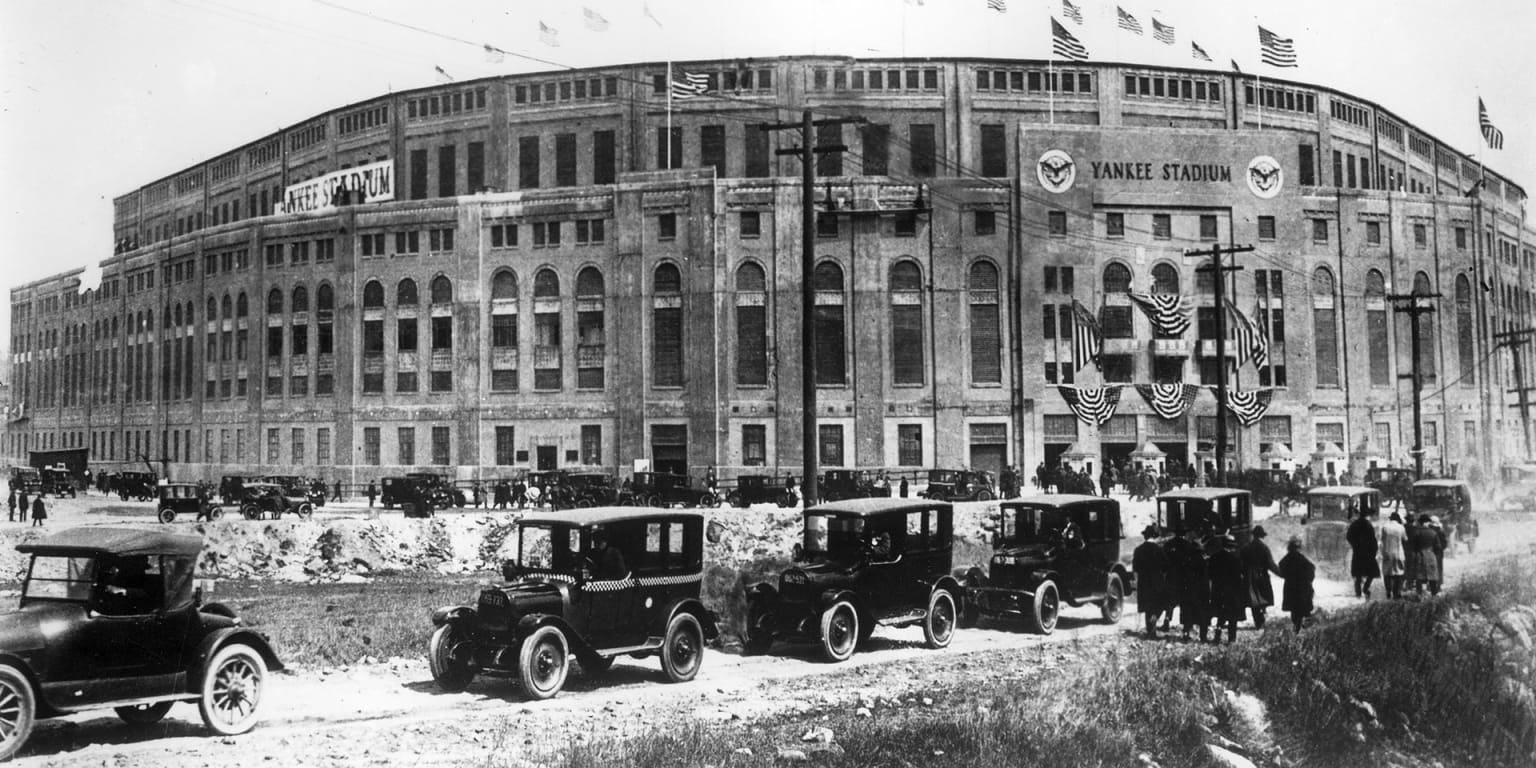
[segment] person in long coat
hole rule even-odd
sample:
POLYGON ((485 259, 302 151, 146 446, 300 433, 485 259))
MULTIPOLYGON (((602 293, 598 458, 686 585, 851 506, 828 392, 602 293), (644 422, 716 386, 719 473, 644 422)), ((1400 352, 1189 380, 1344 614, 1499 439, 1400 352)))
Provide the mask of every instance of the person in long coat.
POLYGON ((1391 599, 1401 598, 1403 581, 1406 570, 1406 564, 1404 547, 1407 535, 1402 519, 1398 512, 1393 512, 1387 521, 1382 524, 1379 530, 1379 550, 1383 582, 1387 597, 1391 599))
POLYGON ((1145 540, 1133 551, 1132 564, 1136 579, 1136 594, 1139 611, 1143 614, 1148 639, 1157 639, 1157 618, 1169 608, 1168 577, 1170 561, 1162 546, 1155 539, 1160 534, 1156 525, 1149 525, 1141 532, 1145 540))
POLYGON ((1376 529, 1370 521, 1366 513, 1361 511, 1346 530, 1346 540, 1352 550, 1351 567, 1351 574, 1354 581, 1355 596, 1369 600, 1372 582, 1382 574, 1377 560, 1378 548, 1376 529))
POLYGON ((1207 561, 1207 568, 1210 586, 1210 607, 1216 623, 1214 641, 1220 643, 1222 629, 1226 628, 1228 644, 1235 642, 1237 623, 1245 617, 1247 606, 1247 590, 1244 565, 1234 537, 1224 533, 1213 536, 1210 542, 1211 553, 1207 561))
POLYGON ((1298 536, 1293 536, 1288 543, 1288 552, 1278 563, 1279 574, 1284 581, 1282 593, 1282 609, 1290 614, 1295 631, 1299 633, 1306 617, 1312 613, 1313 609, 1315 566, 1302 552, 1302 539, 1298 536))
POLYGON ((1199 640, 1204 643, 1208 639, 1210 590, 1205 554, 1197 540, 1198 531, 1180 529, 1174 539, 1169 542, 1166 549, 1170 560, 1170 570, 1174 573, 1177 584, 1177 600, 1183 639, 1189 639, 1192 630, 1198 628, 1199 640))
POLYGON ((1247 603, 1251 611, 1255 628, 1262 629, 1265 625, 1267 608, 1275 603, 1274 593, 1270 573, 1278 574, 1278 568, 1266 541, 1267 533, 1261 525, 1255 525, 1251 533, 1251 540, 1240 549, 1245 575, 1245 584, 1247 591, 1247 603))
POLYGON ((1425 588, 1429 587, 1432 595, 1437 593, 1441 577, 1437 550, 1441 548, 1440 536, 1430 524, 1430 515, 1421 515, 1416 526, 1408 532, 1408 548, 1413 552, 1408 578, 1412 580, 1416 594, 1422 594, 1425 588))
POLYGON ((38 494, 33 500, 31 510, 33 523, 33 527, 45 525, 43 521, 47 518, 47 513, 45 503, 42 494, 38 494))
POLYGON ((8 501, 9 511, 9 521, 15 523, 17 506, 17 496, 14 490, 10 490, 8 501))

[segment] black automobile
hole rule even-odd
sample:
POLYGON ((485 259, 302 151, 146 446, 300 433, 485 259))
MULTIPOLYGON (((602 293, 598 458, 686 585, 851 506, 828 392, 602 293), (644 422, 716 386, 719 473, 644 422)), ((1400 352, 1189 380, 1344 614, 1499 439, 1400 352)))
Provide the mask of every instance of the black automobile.
POLYGON ((673 506, 700 507, 716 507, 719 502, 714 492, 707 488, 694 488, 689 477, 685 475, 646 471, 633 473, 629 494, 625 501, 636 506, 669 507, 673 506))
POLYGON ((542 700, 558 694, 568 676, 568 660, 573 654, 587 672, 605 672, 618 656, 659 657, 662 670, 670 682, 690 681, 700 669, 705 643, 719 636, 713 615, 699 602, 703 567, 703 516, 697 513, 625 507, 604 507, 578 510, 530 513, 518 522, 517 559, 503 564, 504 584, 483 588, 474 604, 450 606, 434 611, 428 657, 436 685, 447 691, 462 691, 479 674, 518 678, 527 697, 542 700))
POLYGON ((155 499, 156 495, 155 489, 158 483, 158 476, 153 472, 123 471, 112 476, 112 488, 116 490, 121 500, 149 501, 155 499))
POLYGON ((1278 501, 1284 501, 1288 503, 1299 503, 1305 498, 1300 486, 1294 479, 1294 473, 1287 470, 1274 468, 1244 470, 1240 475, 1242 487, 1251 492, 1254 505, 1268 506, 1278 501))
POLYGON ((617 505, 619 492, 612 475, 595 471, 577 471, 566 474, 565 480, 576 507, 581 508, 617 505))
POLYGON ((1241 546, 1251 539, 1252 517, 1251 492, 1241 489, 1210 487, 1196 487, 1173 490, 1159 495, 1156 500, 1156 521, 1162 531, 1193 530, 1203 537, 1223 533, 1231 534, 1241 546))
POLYGON ((444 477, 429 473, 410 473, 404 476, 381 478, 381 501, 384 508, 388 509, 398 506, 404 508, 407 504, 412 505, 413 516, 426 517, 436 510, 467 506, 464 492, 450 485, 444 477), (418 495, 425 503, 418 505, 418 495), (416 509, 423 505, 428 509, 416 509))
POLYGON ((828 501, 856 498, 864 498, 889 495, 889 489, 878 487, 875 473, 865 470, 832 469, 826 471, 823 475, 818 489, 823 500, 828 501))
POLYGON ((130 725, 144 727, 160 721, 176 702, 197 702, 205 726, 219 735, 242 734, 255 726, 268 672, 284 668, 264 636, 242 625, 231 609, 218 603, 201 604, 201 594, 194 587, 194 569, 203 544, 201 538, 133 528, 97 526, 73 529, 16 547, 30 557, 18 609, 0 619, 0 759, 10 759, 24 744, 38 719, 59 717, 81 711, 111 708, 130 725))
POLYGON ((40 485, 38 492, 45 495, 53 495, 60 498, 67 496, 71 498, 77 498, 77 481, 66 469, 54 467, 40 469, 40 485))
POLYGON ((782 508, 794 507, 798 500, 792 478, 763 475, 742 475, 737 478, 736 487, 726 494, 726 503, 733 507, 744 508, 757 503, 773 503, 782 508))
POLYGON ((1123 537, 1119 501, 1088 495, 1057 494, 1003 502, 989 572, 973 567, 965 578, 966 591, 962 623, 973 624, 981 613, 1022 615, 1037 633, 1050 634, 1056 626, 1062 601, 1073 607, 1089 604, 1099 605, 1102 618, 1111 624, 1119 622, 1131 577, 1122 560, 1121 543, 1123 537))
POLYGON ((259 476, 251 475, 225 475, 221 477, 219 488, 219 497, 224 505, 238 505, 243 495, 243 487, 246 482, 263 482, 259 476))
POLYGON ((777 640, 818 642, 827 661, 846 661, 871 635, 876 625, 902 627, 921 624, 928 647, 945 648, 951 641, 964 590, 952 575, 952 506, 945 502, 908 499, 855 499, 817 505, 803 513, 803 542, 795 546, 793 566, 783 571, 775 583, 759 583, 748 588, 747 651, 764 652, 777 640))
POLYGON ((1373 488, 1361 486, 1322 486, 1308 490, 1306 511, 1301 521, 1304 526, 1306 550, 1318 562, 1340 563, 1346 560, 1351 550, 1347 540, 1348 525, 1362 514, 1373 518, 1379 515, 1382 505, 1380 492, 1373 488))
POLYGON ((42 479, 38 469, 31 467, 15 467, 12 471, 12 475, 10 483, 11 487, 18 492, 24 492, 31 496, 36 496, 42 492, 42 479))
POLYGON ((268 475, 261 478, 262 482, 277 484, 283 488, 286 495, 292 497, 302 497, 315 507, 323 507, 327 499, 327 495, 323 484, 311 478, 307 478, 291 475, 268 475))
POLYGON ((1395 504, 1406 503, 1410 500, 1412 484, 1417 480, 1415 469, 1407 467, 1371 467, 1366 470, 1364 485, 1376 489, 1380 492, 1383 505, 1391 506, 1395 504))
POLYGON ((307 520, 313 515, 314 507, 305 496, 292 495, 281 486, 273 483, 253 482, 244 482, 238 502, 238 508, 242 517, 248 520, 279 519, 285 514, 292 514, 307 520))
POLYGON ((991 472, 982 470, 958 470, 934 469, 929 471, 927 487, 921 495, 927 498, 945 501, 989 501, 997 498, 996 480, 991 472))
POLYGON ((157 517, 161 523, 171 524, 178 516, 190 516, 195 520, 203 519, 216 520, 222 518, 222 506, 212 503, 206 488, 198 484, 190 483, 165 483, 158 486, 157 517))
POLYGON ((1464 543, 1469 553, 1473 551, 1480 532, 1480 526, 1473 513, 1473 501, 1470 485, 1464 480, 1444 478, 1422 480, 1414 482, 1407 508, 1415 515, 1437 517, 1444 527, 1448 540, 1448 545, 1445 551, 1447 556, 1454 555, 1457 543, 1464 543))

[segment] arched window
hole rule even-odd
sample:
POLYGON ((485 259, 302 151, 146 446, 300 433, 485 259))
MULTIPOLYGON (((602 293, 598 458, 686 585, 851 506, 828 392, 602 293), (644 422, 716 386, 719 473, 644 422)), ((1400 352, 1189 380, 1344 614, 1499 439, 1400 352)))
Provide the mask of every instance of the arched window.
POLYGON ((363 308, 368 309, 383 308, 384 304, 384 291, 381 283, 377 280, 370 280, 365 285, 363 291, 363 308))
POLYGON ((657 266, 653 274, 653 386, 664 387, 683 386, 683 333, 681 285, 681 276, 677 267, 669 262, 657 266))
POLYGON ((1367 273, 1364 294, 1370 377, 1371 387, 1391 387, 1391 354, 1388 315, 1385 296, 1385 279, 1380 271, 1373 269, 1367 273))
POLYGON ((431 304, 436 305, 444 305, 451 304, 453 300, 453 296, 451 282, 446 276, 439 275, 431 282, 431 304))
POLYGON ((229 294, 227 293, 223 295, 222 306, 222 316, 225 320, 231 318, 233 314, 233 303, 229 294))
POLYGON ((515 392, 518 388, 518 323, 517 280, 515 273, 509 269, 499 269, 492 275, 490 311, 492 356, 491 365, 491 391, 496 392, 515 392))
POLYGON ((236 305, 236 318, 246 318, 249 314, 249 303, 246 292, 242 292, 238 294, 236 305))
POLYGON ((218 301, 211 296, 207 298, 206 306, 205 321, 211 321, 216 320, 218 316, 218 301))
POLYGON ((266 312, 270 315, 283 314, 283 292, 278 288, 273 288, 269 293, 266 305, 266 312))
POLYGON ((768 382, 767 329, 767 299, 765 273, 761 266, 753 262, 746 262, 738 267, 735 280, 736 344, 736 381, 739 386, 765 386, 768 382))
POLYGON ((1158 263, 1152 269, 1152 292, 1160 294, 1178 294, 1180 290, 1180 278, 1178 270, 1172 265, 1167 263, 1158 263))
POLYGON ((510 270, 502 269, 493 274, 491 298, 495 300, 515 300, 517 296, 517 280, 515 274, 510 270))
MULTIPOLYGON (((1436 361, 1438 357, 1434 341, 1438 337, 1435 323, 1436 312, 1419 316, 1419 343, 1420 351, 1419 368, 1423 385, 1432 386, 1437 380, 1436 361)), ((1428 295, 1434 293, 1433 285, 1427 273, 1419 270, 1415 275, 1413 286, 1413 295, 1428 295)))
POLYGON ((174 323, 177 328, 183 325, 183 311, 182 306, 178 303, 174 309, 174 323))
POLYGON ((317 311, 322 312, 329 312, 334 311, 335 306, 334 291, 333 287, 328 283, 322 283, 317 292, 317 311))
POLYGON ((404 278, 397 285, 397 291, 396 306, 416 306, 418 303, 418 291, 415 281, 409 278, 404 278))
MULTIPOLYGON (((1466 274, 1458 274, 1455 283, 1455 304, 1459 361, 1459 383, 1464 388, 1475 387, 1475 346, 1473 320, 1473 304, 1471 284, 1466 274)), ((1524 381, 1516 384, 1523 385, 1524 381)))
POLYGON ((294 288, 291 295, 291 310, 296 313, 299 312, 307 312, 309 309, 309 302, 307 288, 301 285, 294 288))
POLYGON ((990 261, 981 260, 974 263, 970 270, 969 281, 971 375, 972 383, 1001 384, 1001 348, 999 274, 997 267, 990 261))
POLYGON ((892 383, 898 385, 922 385, 925 380, 925 354, 921 271, 915 262, 905 259, 892 264, 889 277, 890 320, 892 352, 892 383))
POLYGON ((1314 333, 1314 353, 1316 357, 1316 386, 1321 387, 1335 388, 1340 386, 1338 335, 1333 274, 1323 267, 1319 267, 1313 272, 1312 289, 1312 298, 1314 333))
MULTIPOLYGON (((453 300, 451 282, 446 276, 439 275, 430 283, 430 297, 432 308, 431 329, 433 350, 452 350, 452 316, 447 311, 453 300)), ((434 385, 432 391, 444 391, 440 386, 434 385)), ((434 378, 441 378, 434 369, 434 378)))
POLYGON ((1103 274, 1103 289, 1105 293, 1125 293, 1131 290, 1132 275, 1130 269, 1122 263, 1112 262, 1105 266, 1103 274))
POLYGON ((605 310, 604 303, 605 283, 600 270, 589 265, 578 273, 576 283, 578 346, 577 351, 578 389, 600 389, 604 387, 605 343, 605 310))
POLYGON ((558 298, 560 294, 560 279, 553 269, 545 268, 536 274, 534 288, 534 298, 558 298))
MULTIPOLYGON (((171 328, 172 318, 172 312, 171 305, 167 303, 164 305, 162 313, 162 329, 167 330, 171 328)), ((66 331, 66 344, 71 343, 72 337, 72 333, 66 331)), ((180 309, 179 304, 174 311, 179 315, 180 309)))
POLYGON ((563 352, 559 305, 557 301, 560 295, 560 281, 556 271, 545 267, 535 274, 534 281, 535 344, 534 357, 534 385, 536 390, 559 390, 562 386, 562 364, 563 352))
POLYGON ((824 261, 816 265, 813 274, 814 302, 813 320, 816 334, 816 384, 837 385, 846 385, 846 344, 844 312, 845 301, 843 271, 835 262, 824 261))

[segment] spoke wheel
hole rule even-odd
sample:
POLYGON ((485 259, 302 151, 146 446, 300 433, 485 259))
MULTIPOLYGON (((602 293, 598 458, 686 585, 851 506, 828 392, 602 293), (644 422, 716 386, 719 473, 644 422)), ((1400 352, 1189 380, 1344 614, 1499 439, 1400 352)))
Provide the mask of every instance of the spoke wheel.
POLYGON ((1114 624, 1118 623, 1122 617, 1124 604, 1124 589, 1122 580, 1119 574, 1109 574, 1105 597, 1101 605, 1101 616, 1107 623, 1114 624))
POLYGON ((859 618, 853 606, 846 601, 839 601, 824 611, 821 618, 822 649, 824 657, 829 661, 836 662, 844 661, 851 657, 856 649, 859 635, 859 618))
POLYGON ((936 649, 947 647, 952 639, 956 623, 956 606, 954 598, 949 591, 940 589, 932 592, 923 624, 925 642, 929 648, 936 649))
POLYGON ((1051 580, 1044 580, 1035 590, 1030 621, 1036 631, 1047 635, 1052 633, 1056 625, 1059 612, 1059 595, 1056 585, 1051 580))
POLYGON ((704 650, 702 630, 696 617, 688 613, 680 613, 669 622, 661 654, 661 667, 670 682, 685 682, 694 678, 700 669, 704 650))
POLYGON ((245 733, 254 727, 264 686, 266 666, 259 654, 248 645, 236 644, 225 647, 216 654, 205 673, 199 705, 203 721, 208 728, 221 735, 233 735, 245 733))
POLYGON ((160 702, 160 703, 131 706, 116 707, 114 711, 125 723, 136 726, 146 726, 155 724, 162 720, 172 707, 173 702, 160 702))
POLYGON ((298 506, 296 513, 300 519, 307 520, 312 518, 314 511, 314 506, 310 503, 306 502, 298 506))
POLYGON ((29 683, 20 671, 8 665, 0 665, 0 760, 8 760, 18 751, 28 738, 35 722, 35 698, 29 683))
POLYGON ((467 688, 476 675, 473 667, 455 658, 463 639, 452 625, 446 624, 436 629, 430 639, 428 657, 429 665, 433 678, 438 687, 447 692, 459 692, 467 688))
POLYGON ((550 699, 562 689, 568 672, 568 652, 565 639, 557 628, 546 626, 537 630, 523 641, 519 667, 520 679, 526 695, 535 700, 550 699))
POLYGON ((176 516, 175 510, 169 507, 166 507, 159 510, 158 514, 158 518, 161 523, 166 524, 173 522, 176 516))

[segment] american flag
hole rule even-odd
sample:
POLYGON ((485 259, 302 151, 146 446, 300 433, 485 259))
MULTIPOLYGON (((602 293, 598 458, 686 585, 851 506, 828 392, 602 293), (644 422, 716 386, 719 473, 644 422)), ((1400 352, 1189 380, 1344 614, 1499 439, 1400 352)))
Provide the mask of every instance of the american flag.
POLYGON ((1209 62, 1212 61, 1211 57, 1197 44, 1192 41, 1191 44, 1191 50, 1193 58, 1209 62))
POLYGON ((1175 42, 1175 28, 1170 25, 1164 25, 1155 18, 1152 18, 1153 36, 1156 40, 1172 46, 1175 42))
POLYGON ((1237 346, 1237 363, 1239 367, 1251 358, 1256 368, 1262 368, 1268 364, 1268 342, 1266 334, 1259 328, 1255 322, 1239 310, 1231 300, 1227 298, 1226 305, 1233 328, 1235 342, 1237 346))
POLYGON ((599 32, 606 31, 609 27, 609 23, 607 19, 589 7, 583 7, 584 23, 589 30, 599 32))
POLYGON ((701 95, 708 91, 708 75, 700 73, 690 73, 680 70, 675 74, 671 84, 670 92, 673 99, 686 99, 701 95))
POLYGON ((1006 4, 1004 0, 987 0, 987 7, 1000 13, 1006 13, 1007 9, 1006 4))
POLYGON ((1503 143, 1503 133, 1490 120, 1485 106, 1480 96, 1478 102, 1480 130, 1488 145, 1492 149, 1502 149, 1503 143))
POLYGON ((440 66, 435 66, 435 72, 443 82, 453 82, 454 78, 445 70, 440 66))
POLYGON ((1063 10, 1063 15, 1079 25, 1084 23, 1080 7, 1074 5, 1068 0, 1062 0, 1063 10))
POLYGON ((1090 57, 1085 47, 1053 17, 1052 20, 1052 49, 1055 56, 1071 60, 1080 61, 1086 60, 1090 57))
POLYGON ((1117 5, 1118 26, 1123 29, 1130 31, 1138 35, 1143 35, 1143 28, 1137 19, 1122 8, 1117 5))
POLYGON ((1283 38, 1259 25, 1258 30, 1262 63, 1281 68, 1298 66, 1297 58, 1294 48, 1294 41, 1290 38, 1283 38))
POLYGON ((559 33, 557 29, 549 26, 540 21, 539 24, 539 39, 544 44, 551 47, 559 47, 560 45, 558 38, 559 33))
POLYGON ((1097 320, 1089 309, 1074 299, 1072 307, 1073 311, 1073 344, 1072 353, 1074 370, 1079 370, 1089 363, 1098 361, 1102 347, 1102 337, 1097 320))

